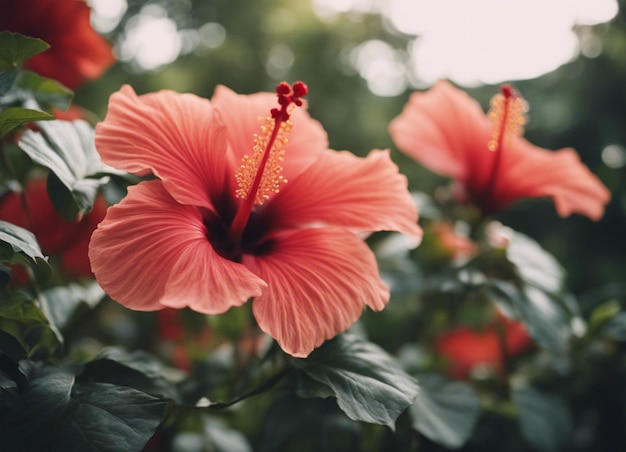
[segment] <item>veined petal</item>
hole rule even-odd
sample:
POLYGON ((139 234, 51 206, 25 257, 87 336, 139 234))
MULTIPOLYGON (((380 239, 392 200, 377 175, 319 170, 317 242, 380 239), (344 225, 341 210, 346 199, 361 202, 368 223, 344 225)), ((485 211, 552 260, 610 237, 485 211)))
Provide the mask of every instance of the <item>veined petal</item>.
POLYGON ((402 113, 390 123, 389 131, 397 147, 402 151, 432 171, 459 180, 468 186, 476 195, 486 185, 492 166, 494 153, 487 151, 492 126, 478 103, 466 93, 456 88, 447 81, 441 80, 426 92, 417 92, 412 94, 402 113))
POLYGON ((389 290, 380 279, 374 255, 363 241, 346 230, 325 228, 283 232, 274 237, 271 250, 267 254, 259 256, 244 256, 244 264, 268 283, 268 289, 253 301, 253 312, 261 329, 277 340, 283 350, 295 357, 306 357, 314 348, 350 327, 360 316, 365 305, 377 311, 382 310, 389 300, 389 290))
MULTIPOLYGON (((228 127, 228 142, 235 161, 239 163, 244 155, 251 155, 253 147, 254 134, 260 133, 260 128, 264 121, 270 114, 270 109, 278 107, 276 93, 258 93, 247 95, 241 95, 220 84, 216 89, 211 101, 214 108, 218 110, 228 127)), ((288 180, 292 179, 311 163, 315 161, 319 153, 325 151, 328 147, 328 139, 325 131, 319 122, 311 118, 305 108, 299 107, 293 111, 290 120, 293 124, 293 128, 288 135, 288 143, 283 146, 286 152, 283 164, 283 176, 288 180)))
POLYGON ((110 97, 108 110, 105 120, 96 127, 96 146, 104 162, 116 168, 137 174, 145 174, 151 171, 161 179, 168 192, 180 203, 215 209, 210 196, 219 196, 223 191, 234 187, 231 173, 235 173, 233 162, 228 160, 226 141, 225 126, 209 101, 190 94, 181 94, 169 91, 163 91, 138 97, 130 86, 126 85, 110 97))
POLYGON ((272 218, 273 225, 278 228, 303 227, 313 224, 321 224, 347 228, 355 232, 386 230, 397 231, 421 238, 422 232, 417 224, 418 214, 407 188, 407 178, 398 172, 398 167, 391 161, 388 151, 374 150, 365 158, 360 158, 348 152, 335 152, 328 151, 319 155, 315 163, 286 185, 267 205, 263 214, 272 218))
POLYGON ((604 212, 604 208, 610 199, 610 192, 602 183, 580 160, 573 148, 566 148, 553 152, 535 146, 523 139, 518 139, 515 144, 503 154, 502 170, 498 177, 494 192, 495 203, 502 207, 519 198, 526 197, 552 197, 559 216, 566 217, 573 213, 582 214, 594 220, 600 219, 604 212))
POLYGON ((119 204, 109 208, 105 219, 94 233, 90 243, 89 255, 93 271, 102 288, 115 300, 129 308, 139 310, 156 310, 168 306, 182 307, 187 306, 204 313, 222 313, 232 306, 241 305, 249 298, 260 295, 265 283, 241 264, 224 259, 215 252, 207 238, 207 232, 198 208, 179 204, 167 192, 160 181, 154 180, 130 187, 128 194, 119 204))

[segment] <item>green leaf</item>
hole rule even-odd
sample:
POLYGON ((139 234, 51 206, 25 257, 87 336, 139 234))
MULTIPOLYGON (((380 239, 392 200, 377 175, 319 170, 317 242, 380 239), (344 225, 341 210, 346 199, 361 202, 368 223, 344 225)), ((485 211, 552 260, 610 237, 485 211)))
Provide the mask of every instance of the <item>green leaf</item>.
POLYGON ((24 363, 28 380, 11 410, 3 415, 0 425, 0 435, 3 439, 4 450, 11 451, 34 450, 67 451, 123 451, 140 450, 151 437, 159 424, 165 408, 164 401, 131 388, 102 383, 82 383, 69 368, 30 363, 24 363))
POLYGON ((179 402, 180 396, 174 384, 165 378, 166 371, 164 365, 154 357, 143 351, 136 351, 129 353, 117 348, 107 348, 96 359, 84 365, 83 376, 99 381, 133 388, 151 395, 164 397, 179 402))
POLYGON ((15 128, 30 122, 48 120, 54 119, 54 116, 44 112, 36 110, 22 108, 20 107, 11 107, 4 110, 0 111, 0 138, 6 135, 15 128))
POLYGON ((556 395, 544 392, 529 386, 514 388, 512 396, 518 410, 520 426, 523 437, 538 450, 544 452, 560 451, 563 444, 571 435, 573 430, 573 424, 570 411, 562 398, 556 395))
POLYGON ((120 173, 112 168, 102 163, 95 147, 94 138, 94 130, 86 121, 78 120, 76 121, 55 121, 48 123, 37 123, 42 132, 26 131, 19 143, 20 147, 37 163, 50 169, 61 184, 56 184, 54 178, 49 182, 50 196, 56 208, 61 207, 59 213, 69 220, 74 220, 74 217, 68 217, 68 212, 76 212, 87 213, 92 207, 98 188, 108 181, 108 177, 98 177, 103 173, 120 173), (64 194, 57 188, 63 188, 71 194, 75 209, 68 208, 64 199, 64 194))
POLYGON ((29 231, 23 228, 4 221, 0 221, 0 260, 5 261, 12 262, 13 256, 18 253, 21 253, 34 261, 38 258, 45 259, 45 258, 34 235, 29 231))
MULTIPOLYGON (((50 322, 45 314, 35 302, 27 293, 19 291, 3 292, 0 296, 0 330, 15 338, 29 357, 39 354, 51 355, 57 352, 63 343, 63 339, 57 328, 50 322)), ((14 346, 12 346, 13 351, 17 351, 14 346)))
POLYGON ((50 46, 40 39, 29 37, 16 33, 5 31, 0 32, 0 70, 6 70, 20 66, 29 58, 48 49, 50 46))
MULTIPOLYGON (((362 425, 355 421, 348 419, 331 399, 301 399, 291 393, 275 400, 265 414, 262 432, 261 449, 267 452, 296 451, 302 450, 309 451, 331 451, 354 450, 359 440, 359 435, 363 430, 362 425)), ((369 447, 365 450, 376 450, 375 447, 369 447)))
POLYGON ((531 284, 549 293, 560 293, 563 289, 563 284, 565 276, 565 272, 556 259, 546 251, 536 242, 530 238, 522 234, 515 232, 511 238, 506 249, 506 255, 509 261, 515 265, 522 281, 526 283, 531 284))
POLYGON ((45 108, 54 107, 58 108, 64 111, 69 107, 74 95, 73 91, 61 84, 57 81, 49 78, 43 77, 31 71, 21 71, 12 91, 15 98, 25 101, 29 99, 35 100, 38 105, 45 108))
POLYGON ((351 334, 345 334, 325 343, 320 349, 315 351, 306 359, 293 359, 294 366, 299 370, 298 394, 302 397, 327 397, 331 395, 337 398, 338 405, 350 419, 386 425, 393 429, 397 417, 414 402, 418 392, 417 382, 402 370, 397 362, 381 348, 374 344, 360 339, 351 334))
POLYGON ((411 416, 413 420, 412 424, 415 429, 434 442, 449 448, 459 448, 470 438, 481 412, 480 403, 473 389, 465 383, 449 381, 437 374, 419 376, 420 390, 418 397, 410 409, 411 416))
POLYGON ((63 330, 68 327, 77 316, 92 309, 103 300, 105 294, 95 281, 86 285, 73 284, 51 288, 43 292, 41 301, 45 311, 48 315, 49 320, 59 329, 63 330))
POLYGON ((18 76, 20 70, 16 68, 11 68, 13 69, 0 70, 0 98, 4 95, 10 90, 18 76))

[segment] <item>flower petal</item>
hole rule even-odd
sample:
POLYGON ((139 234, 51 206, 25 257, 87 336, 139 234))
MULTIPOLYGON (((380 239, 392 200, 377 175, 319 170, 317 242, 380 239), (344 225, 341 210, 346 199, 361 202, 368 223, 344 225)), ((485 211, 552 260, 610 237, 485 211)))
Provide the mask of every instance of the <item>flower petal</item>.
POLYGON ((271 250, 266 254, 259 256, 244 256, 244 264, 268 283, 268 289, 253 301, 253 312, 261 329, 277 340, 284 351, 296 357, 306 357, 314 348, 350 327, 360 317, 364 304, 377 311, 383 309, 389 298, 389 291, 378 275, 377 264, 373 254, 363 241, 351 233, 340 229, 324 229, 320 228, 285 232, 274 236, 271 250))
POLYGON ((225 130, 223 123, 209 101, 190 94, 181 94, 169 91, 163 91, 138 97, 130 86, 126 85, 110 97, 107 117, 96 127, 96 146, 104 162, 116 168, 138 174, 145 174, 151 171, 161 179, 168 192, 180 203, 205 207, 214 210, 210 197, 218 199, 224 190, 234 190, 234 167, 233 162, 228 160, 225 130))
POLYGON ((350 229, 356 232, 384 230, 398 231, 421 238, 422 232, 417 223, 418 215, 414 204, 407 189, 407 178, 398 172, 398 167, 391 161, 388 151, 373 151, 365 158, 360 158, 348 152, 333 152, 329 151, 319 155, 315 163, 284 187, 267 205, 263 214, 271 217, 274 225, 279 228, 301 227, 313 224, 331 225, 350 229))
POLYGON ((160 181, 154 180, 130 187, 128 194, 119 204, 109 208, 105 219, 94 233, 91 240, 89 254, 93 271, 102 288, 115 300, 131 309, 142 310, 156 310, 168 306, 179 307, 188 306, 194 310, 205 313, 222 313, 231 307, 243 304, 248 298, 259 295, 266 284, 241 264, 224 259, 215 252, 207 238, 207 232, 198 208, 178 204, 167 192, 160 181))
MULTIPOLYGON (((228 88, 220 85, 216 89, 211 101, 213 106, 220 112, 228 129, 228 142, 235 160, 238 164, 244 155, 252 153, 254 135, 259 133, 264 120, 270 115, 270 109, 278 107, 276 94, 270 93, 257 93, 249 95, 239 95, 228 88)), ((320 123, 310 117, 305 107, 299 107, 294 110, 291 116, 293 128, 288 135, 288 143, 283 146, 286 154, 283 164, 283 175, 288 181, 293 178, 316 159, 319 152, 325 151, 328 147, 328 140, 327 135, 320 123)))
POLYGON ((504 150, 501 171, 494 190, 494 205, 502 207, 522 197, 552 197, 559 216, 566 217, 573 213, 582 214, 594 220, 600 219, 604 212, 604 206, 610 201, 610 192, 602 183, 580 160, 574 149, 568 148, 553 152, 535 146, 520 138, 513 147, 504 150))
POLYGON ((479 104, 466 93, 456 88, 447 81, 441 80, 426 92, 417 92, 412 94, 402 113, 390 123, 389 131, 395 143, 399 149, 432 171, 458 180, 467 185, 472 193, 479 194, 486 184, 491 170, 495 154, 488 151, 488 147, 492 125, 483 112, 479 104))

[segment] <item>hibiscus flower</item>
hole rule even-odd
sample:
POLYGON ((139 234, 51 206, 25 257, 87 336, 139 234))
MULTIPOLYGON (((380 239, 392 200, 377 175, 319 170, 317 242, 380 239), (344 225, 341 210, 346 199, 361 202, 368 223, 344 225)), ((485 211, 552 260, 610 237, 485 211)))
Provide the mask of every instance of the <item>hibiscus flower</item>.
POLYGON ((576 212, 598 221, 611 197, 608 189, 581 162, 573 148, 565 148, 554 152, 534 146, 521 137, 527 106, 520 94, 509 86, 503 87, 502 93, 492 98, 492 109, 486 117, 478 103, 446 81, 440 81, 427 92, 414 93, 400 115, 392 121, 389 128, 391 136, 399 149, 431 170, 454 179, 460 184, 463 192, 487 214, 498 212, 520 198, 533 197, 552 197, 559 215, 564 217, 576 212))
POLYGON ((146 310, 187 307, 204 314, 220 314, 253 298, 253 313, 261 329, 277 340, 285 352, 297 357, 306 357, 314 348, 343 331, 358 319, 364 306, 381 311, 389 300, 389 290, 379 277, 375 257, 363 240, 363 234, 378 230, 393 230, 420 237, 416 210, 407 190, 407 180, 390 160, 388 151, 373 150, 365 159, 328 149, 327 136, 318 122, 309 117, 302 104, 307 85, 297 82, 293 87, 283 82, 277 88, 277 96, 267 93, 240 95, 220 85, 210 101, 191 95, 165 91, 139 96, 127 85, 111 96, 105 120, 96 127, 96 146, 105 164, 139 175, 151 172, 158 178, 130 187, 127 197, 111 209, 92 237, 89 254, 96 278, 111 298, 132 309, 146 310))
POLYGON ((90 23, 90 9, 84 1, 78 0, 1 0, 0 5, 0 31, 10 31, 42 39, 50 45, 49 49, 27 60, 25 67, 43 76, 57 80, 68 87, 74 89, 78 88, 84 80, 97 78, 115 61, 109 43, 92 29, 90 23))
POLYGON ((25 206, 21 194, 11 191, 0 200, 0 219, 28 229, 34 234, 41 247, 44 254, 54 256, 59 256, 61 269, 71 276, 76 277, 92 277, 88 253, 89 240, 98 223, 104 218, 107 207, 105 201, 100 197, 96 198, 92 211, 73 222, 67 222, 57 213, 49 198, 46 187, 46 179, 33 179, 26 185, 24 192, 25 206))
POLYGON ((499 373, 502 372, 506 360, 520 353, 534 344, 522 322, 508 320, 499 314, 498 319, 481 331, 476 331, 467 327, 459 327, 445 333, 436 340, 435 349, 446 358, 450 365, 448 372, 452 378, 465 379, 469 377, 473 369, 480 367, 488 367, 499 373))

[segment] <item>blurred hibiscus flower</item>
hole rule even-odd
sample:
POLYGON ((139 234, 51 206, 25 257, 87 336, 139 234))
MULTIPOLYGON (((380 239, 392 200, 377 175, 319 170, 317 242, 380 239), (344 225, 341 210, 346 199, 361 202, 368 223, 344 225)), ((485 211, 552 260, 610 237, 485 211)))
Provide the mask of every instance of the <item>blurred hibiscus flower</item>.
POLYGON ((502 93, 492 98, 492 108, 488 116, 483 113, 478 103, 446 81, 440 81, 427 92, 414 93, 402 113, 390 123, 389 131, 399 149, 433 171, 454 178, 460 185, 461 191, 488 214, 500 211, 516 200, 527 197, 552 197, 560 217, 578 213, 595 220, 601 217, 610 198, 609 190, 581 163, 577 154, 571 147, 554 152, 537 147, 522 138, 526 104, 517 91, 507 86, 503 87, 502 93))
POLYGON ((533 342, 522 322, 509 320, 500 315, 481 332, 467 327, 461 327, 450 330, 439 337, 434 348, 449 361, 449 374, 452 378, 465 379, 469 377, 474 369, 481 367, 487 367, 498 373, 502 372, 506 360, 518 354, 532 346, 533 342))
POLYGON ((90 256, 94 272, 103 289, 114 299, 132 309, 151 310, 188 307, 200 313, 220 314, 253 298, 253 311, 260 328, 278 341, 283 350, 294 356, 304 357, 323 342, 348 328, 360 315, 365 304, 375 310, 383 309, 389 298, 389 290, 381 280, 374 255, 362 239, 363 234, 378 230, 393 230, 420 237, 416 210, 407 190, 407 180, 390 160, 388 151, 373 151, 365 158, 329 150, 326 134, 318 122, 309 117, 302 105, 307 86, 298 82, 293 87, 283 82, 277 88, 278 96, 267 93, 240 95, 220 85, 210 101, 192 95, 163 91, 138 97, 128 85, 111 96, 106 119, 96 127, 96 144, 104 163, 140 175, 152 172, 159 178, 129 188, 128 196, 111 208, 91 239, 90 256))
POLYGON ((115 60, 108 42, 94 31, 90 24, 90 9, 83 0, 1 0, 0 5, 0 31, 10 31, 42 39, 50 45, 49 49, 27 60, 25 67, 45 77, 52 78, 73 89, 78 88, 85 79, 93 79, 99 77, 115 60))
POLYGON ((36 179, 29 182, 25 187, 24 194, 25 206, 20 193, 10 192, 0 200, 0 219, 28 229, 36 236, 44 254, 60 257, 62 270, 74 277, 92 277, 88 254, 88 246, 91 235, 99 222, 104 218, 107 207, 105 202, 101 197, 97 198, 92 210, 81 219, 74 222, 67 222, 56 212, 48 196, 45 179, 36 179))

